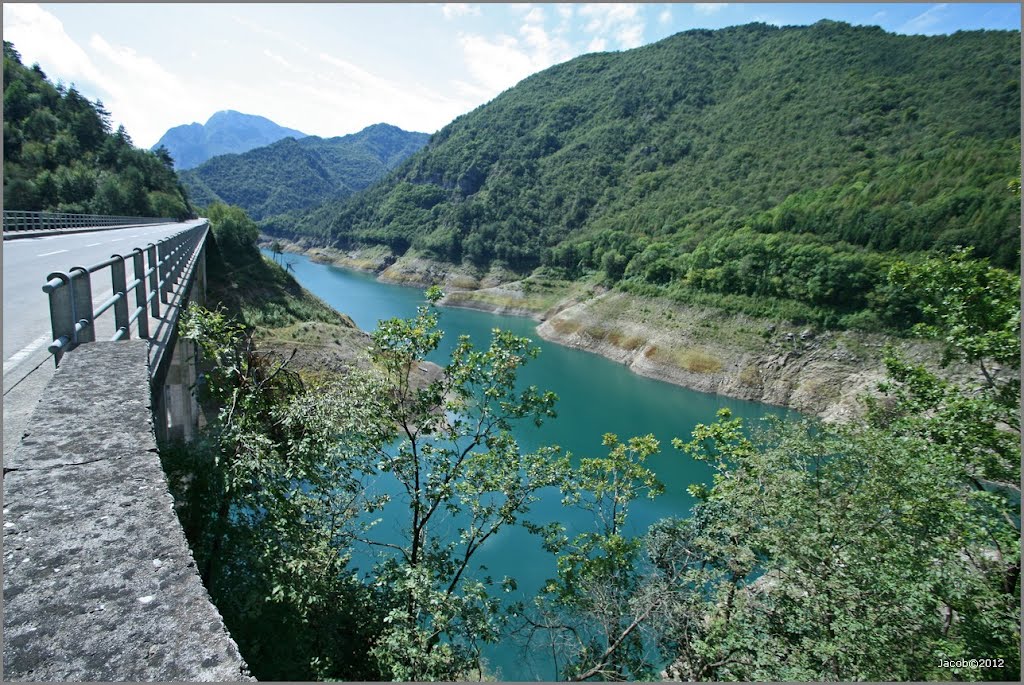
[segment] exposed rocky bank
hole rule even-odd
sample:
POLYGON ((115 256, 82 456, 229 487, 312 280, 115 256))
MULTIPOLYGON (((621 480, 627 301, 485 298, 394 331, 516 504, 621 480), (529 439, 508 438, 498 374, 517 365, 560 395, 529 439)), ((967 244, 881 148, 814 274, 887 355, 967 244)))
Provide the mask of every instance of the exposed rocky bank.
POLYGON ((907 359, 936 364, 939 356, 936 344, 857 331, 818 331, 811 328, 676 303, 663 298, 645 298, 579 282, 554 281, 535 276, 519 280, 509 272, 497 269, 482 273, 465 266, 445 265, 409 254, 397 259, 380 249, 346 252, 285 242, 284 250, 306 254, 315 261, 377 273, 381 281, 422 287, 438 284, 448 293, 442 304, 533 318, 540 322, 536 332, 547 341, 598 354, 626 365, 635 373, 701 391, 791 408, 830 421, 840 421, 863 413, 862 396, 873 391, 884 378, 883 347, 891 344, 907 359))

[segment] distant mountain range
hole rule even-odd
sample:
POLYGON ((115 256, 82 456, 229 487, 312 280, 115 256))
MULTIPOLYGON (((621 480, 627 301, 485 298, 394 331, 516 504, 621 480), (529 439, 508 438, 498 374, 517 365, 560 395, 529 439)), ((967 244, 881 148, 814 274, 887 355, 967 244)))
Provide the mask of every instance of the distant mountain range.
POLYGON ((326 200, 338 200, 367 187, 426 145, 430 136, 425 133, 409 132, 384 123, 372 125, 357 133, 328 139, 312 136, 299 139, 288 138, 238 154, 220 155, 179 174, 192 202, 199 208, 217 200, 241 206, 256 220, 309 209, 326 200))
POLYGON ((205 124, 194 123, 170 128, 151 149, 163 146, 170 152, 177 170, 191 169, 211 158, 221 154, 240 153, 271 144, 285 138, 303 138, 307 135, 299 131, 281 126, 262 116, 246 114, 231 110, 215 112, 205 124))

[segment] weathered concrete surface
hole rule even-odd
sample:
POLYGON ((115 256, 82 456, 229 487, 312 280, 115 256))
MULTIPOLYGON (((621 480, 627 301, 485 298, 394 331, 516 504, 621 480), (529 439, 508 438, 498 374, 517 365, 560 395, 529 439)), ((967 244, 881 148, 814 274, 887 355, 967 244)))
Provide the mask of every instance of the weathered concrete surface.
POLYGON ((4 467, 3 553, 4 637, 3 662, 4 680, 121 681, 235 681, 249 678, 246 666, 203 586, 175 513, 156 449, 151 415, 145 341, 87 344, 68 354, 51 380, 31 420, 27 435, 4 467))

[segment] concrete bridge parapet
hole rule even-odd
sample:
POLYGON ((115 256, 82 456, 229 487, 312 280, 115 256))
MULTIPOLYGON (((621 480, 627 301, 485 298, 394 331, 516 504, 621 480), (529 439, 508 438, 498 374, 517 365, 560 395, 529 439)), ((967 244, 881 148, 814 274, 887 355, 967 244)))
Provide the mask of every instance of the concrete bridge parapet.
POLYGON ((84 344, 66 356, 50 382, 30 422, 29 432, 4 466, 3 559, 4 629, 3 667, 5 680, 119 681, 233 681, 250 679, 245 663, 203 585, 176 514, 157 450, 146 339, 84 344))

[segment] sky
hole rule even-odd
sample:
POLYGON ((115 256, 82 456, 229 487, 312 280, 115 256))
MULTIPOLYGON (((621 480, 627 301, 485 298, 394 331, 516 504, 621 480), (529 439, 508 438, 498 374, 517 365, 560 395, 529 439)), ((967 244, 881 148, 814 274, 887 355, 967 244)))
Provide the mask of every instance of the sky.
POLYGON ((26 66, 37 62, 52 81, 76 86, 88 99, 102 101, 115 126, 123 124, 136 145, 149 148, 172 126, 205 121, 216 111, 229 109, 267 117, 278 124, 323 137, 349 134, 384 121, 410 131, 434 132, 458 116, 476 108, 531 74, 584 53, 633 49, 690 28, 718 28, 758 21, 776 25, 807 25, 824 18, 881 27, 896 33, 936 35, 974 29, 1020 29, 1021 11, 1018 3, 789 4, 765 3, 469 4, 146 4, 39 4, 3 3, 3 37, 17 48, 26 66))

